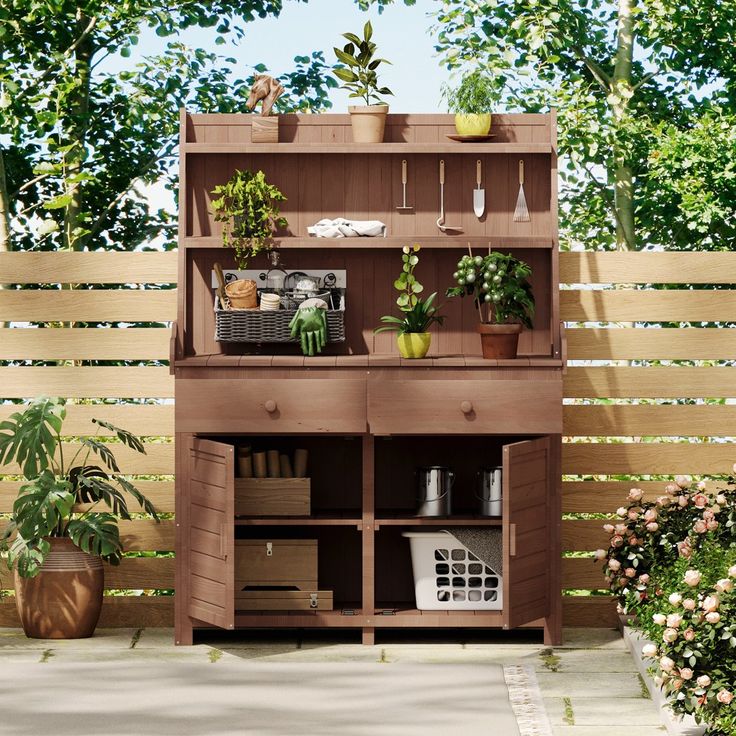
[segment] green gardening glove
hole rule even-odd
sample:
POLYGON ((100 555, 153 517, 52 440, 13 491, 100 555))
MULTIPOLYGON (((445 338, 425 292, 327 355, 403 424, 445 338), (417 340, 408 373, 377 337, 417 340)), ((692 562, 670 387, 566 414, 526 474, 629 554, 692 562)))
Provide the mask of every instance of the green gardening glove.
POLYGON ((292 338, 300 337, 302 351, 304 355, 314 356, 315 352, 320 353, 326 342, 326 310, 318 307, 305 307, 297 310, 289 325, 292 338))

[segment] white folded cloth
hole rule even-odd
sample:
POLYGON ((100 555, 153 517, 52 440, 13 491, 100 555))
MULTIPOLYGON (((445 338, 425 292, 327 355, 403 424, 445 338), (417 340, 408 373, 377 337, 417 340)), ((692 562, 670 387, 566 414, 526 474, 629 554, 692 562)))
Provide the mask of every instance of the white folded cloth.
POLYGON ((325 238, 360 237, 377 237, 386 235, 386 226, 383 222, 376 220, 361 221, 342 218, 326 219, 321 220, 314 225, 307 228, 309 235, 325 238))

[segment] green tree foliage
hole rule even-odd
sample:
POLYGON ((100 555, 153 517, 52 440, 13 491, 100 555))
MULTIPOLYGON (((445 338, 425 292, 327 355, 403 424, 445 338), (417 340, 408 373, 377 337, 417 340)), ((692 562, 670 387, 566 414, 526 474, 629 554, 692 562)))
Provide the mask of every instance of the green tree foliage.
POLYGON ((702 0, 684 3, 667 0, 551 0, 447 0, 436 15, 437 47, 449 69, 483 68, 505 84, 505 92, 497 98, 529 112, 557 106, 560 114, 560 149, 563 156, 561 218, 564 243, 580 242, 604 248, 634 249, 646 244, 698 248, 733 248, 735 244, 724 223, 735 215, 729 176, 734 164, 732 144, 724 149, 707 143, 708 131, 732 142, 736 123, 736 1, 702 0), (692 198, 699 185, 708 202, 697 206, 692 198), (697 170, 709 173, 703 182, 696 184, 697 170), (677 181, 685 168, 688 186, 677 181))

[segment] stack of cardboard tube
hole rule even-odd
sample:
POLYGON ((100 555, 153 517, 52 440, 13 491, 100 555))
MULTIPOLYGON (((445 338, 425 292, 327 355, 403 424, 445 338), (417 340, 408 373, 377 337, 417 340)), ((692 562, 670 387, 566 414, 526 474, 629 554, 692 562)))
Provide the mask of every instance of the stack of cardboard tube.
POLYGON ((306 478, 308 453, 307 449, 295 449, 294 453, 293 462, 289 455, 278 450, 257 451, 253 452, 251 446, 243 446, 238 448, 238 471, 239 477, 246 478, 306 478))

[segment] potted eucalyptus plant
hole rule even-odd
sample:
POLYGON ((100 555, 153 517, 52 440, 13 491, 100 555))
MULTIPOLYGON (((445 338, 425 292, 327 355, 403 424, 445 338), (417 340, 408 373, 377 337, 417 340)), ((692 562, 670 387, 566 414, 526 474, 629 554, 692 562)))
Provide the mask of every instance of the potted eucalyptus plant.
POLYGON ((425 358, 431 344, 431 335, 429 329, 433 323, 442 324, 445 317, 438 314, 440 307, 433 305, 437 295, 435 291, 426 300, 417 295, 425 289, 413 274, 418 263, 420 246, 416 244, 412 246, 404 246, 402 250, 402 270, 399 276, 394 282, 394 288, 400 292, 396 302, 403 316, 384 315, 380 319, 385 325, 377 328, 373 332, 393 331, 397 332, 397 344, 402 358, 425 358))
POLYGON ((362 106, 349 106, 349 110, 354 143, 381 143, 383 139, 388 105, 382 101, 380 95, 393 95, 392 91, 386 87, 379 86, 377 70, 382 63, 390 63, 387 59, 376 57, 376 44, 372 41, 373 29, 369 20, 364 26, 362 38, 353 33, 342 33, 347 42, 342 49, 334 47, 334 52, 339 63, 333 67, 334 74, 343 83, 342 88, 348 90, 350 98, 362 99, 366 104, 362 106))
POLYGON ((498 97, 499 85, 494 78, 479 69, 464 75, 458 87, 443 86, 442 95, 448 106, 449 111, 455 115, 455 126, 458 136, 485 136, 490 132, 492 118, 491 110, 498 97))
POLYGON ((223 247, 234 249, 237 267, 245 270, 251 257, 271 248, 275 228, 286 228, 289 222, 280 214, 279 203, 287 199, 275 185, 267 182, 263 171, 236 170, 228 181, 214 188, 212 205, 215 222, 223 222, 223 247))
MULTIPOLYGON (((25 634, 33 638, 84 638, 93 635, 101 611, 104 582, 103 560, 114 565, 119 565, 123 552, 117 520, 131 518, 126 497, 132 498, 144 513, 158 519, 153 505, 119 470, 112 448, 114 444, 101 441, 98 436, 84 438, 75 454, 67 459, 61 439, 66 412, 64 399, 41 397, 0 424, 0 464, 18 463, 24 479, 0 544, 14 575, 16 605, 25 634), (102 465, 90 462, 96 457, 102 465)), ((93 419, 100 429, 131 449, 145 454, 145 448, 136 436, 102 420, 93 419)))
POLYGON ((457 264, 457 270, 452 274, 457 286, 447 289, 447 296, 472 296, 477 307, 479 318, 478 331, 481 337, 482 354, 484 358, 516 358, 519 336, 524 326, 532 329, 535 303, 529 278, 532 272, 528 265, 512 255, 498 252, 490 252, 485 256, 464 255, 457 264))

